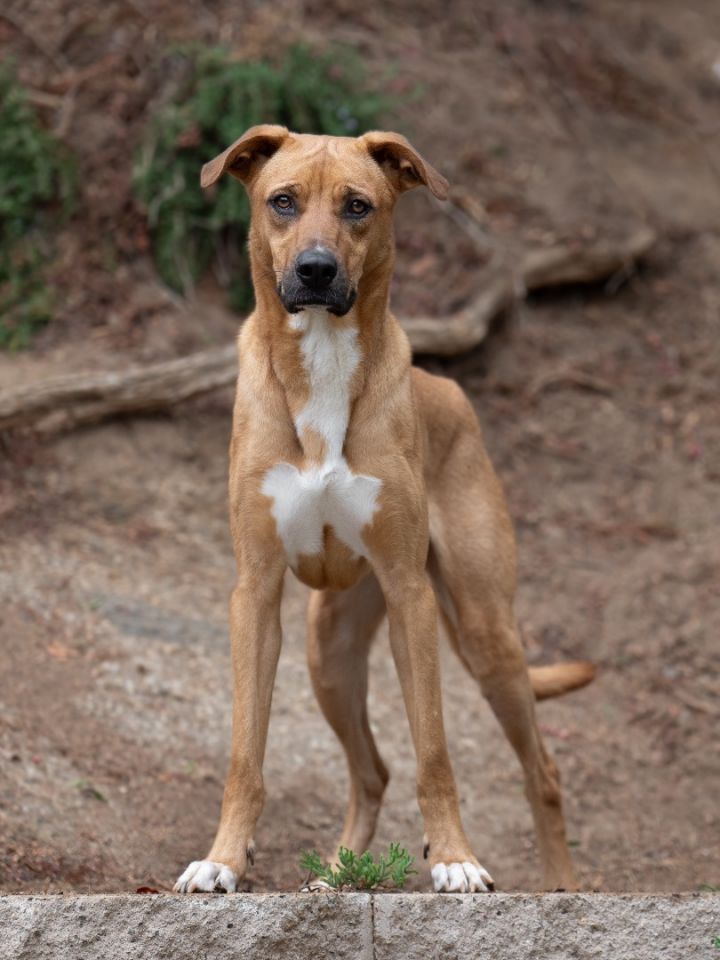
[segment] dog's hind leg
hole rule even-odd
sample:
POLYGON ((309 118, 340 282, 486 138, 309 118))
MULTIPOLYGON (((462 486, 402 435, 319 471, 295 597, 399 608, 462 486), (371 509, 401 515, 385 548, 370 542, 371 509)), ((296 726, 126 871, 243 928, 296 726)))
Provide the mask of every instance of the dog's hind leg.
MULTIPOLYGON (((526 794, 531 808, 536 831, 543 875, 543 888, 550 890, 571 890, 577 887, 573 865, 568 852, 558 770, 543 742, 535 715, 535 700, 523 652, 512 618, 498 617, 486 610, 449 603, 449 591, 438 586, 441 610, 451 644, 470 674, 476 679, 523 767, 526 794)), ((437 583, 438 573, 436 568, 433 578, 437 583)))
POLYGON ((308 611, 308 660, 313 686, 324 715, 337 735, 346 754, 350 779, 350 796, 340 845, 361 854, 367 849, 373 837, 383 795, 389 776, 377 749, 369 724, 367 709, 368 657, 371 643, 385 612, 384 600, 375 576, 371 574, 347 591, 312 592, 308 611))
POLYGON ((453 648, 471 675, 476 679, 516 753, 523 768, 526 794, 533 812, 545 889, 574 889, 577 883, 567 846, 558 771, 543 742, 535 715, 535 695, 514 617, 515 565, 514 539, 502 492, 482 447, 477 424, 469 421, 457 436, 434 478, 430 509, 431 546, 429 568, 453 648))

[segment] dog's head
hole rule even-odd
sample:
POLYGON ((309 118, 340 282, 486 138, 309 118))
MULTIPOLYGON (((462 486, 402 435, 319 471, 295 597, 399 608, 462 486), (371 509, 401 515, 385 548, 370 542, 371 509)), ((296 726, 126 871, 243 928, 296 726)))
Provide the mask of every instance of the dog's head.
POLYGON ((401 192, 424 184, 441 200, 447 197, 448 184, 399 133, 372 132, 356 138, 294 134, 280 126, 264 125, 254 127, 202 168, 201 185, 208 188, 226 171, 243 182, 249 192, 252 208, 251 243, 255 280, 273 277, 277 294, 290 314, 314 305, 341 316, 351 310, 362 277, 387 262, 392 253, 392 209, 401 192))

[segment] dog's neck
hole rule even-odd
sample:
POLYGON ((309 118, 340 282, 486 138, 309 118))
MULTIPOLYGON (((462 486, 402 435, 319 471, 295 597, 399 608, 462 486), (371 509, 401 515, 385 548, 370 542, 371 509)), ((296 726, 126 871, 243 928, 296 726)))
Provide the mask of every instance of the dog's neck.
POLYGON ((282 387, 306 457, 317 462, 341 456, 353 403, 365 388, 368 375, 379 368, 379 359, 386 346, 390 325, 395 323, 388 311, 391 260, 361 278, 355 303, 346 316, 338 317, 321 308, 309 308, 294 314, 287 314, 274 287, 268 280, 268 272, 254 269, 256 298, 256 329, 267 345, 273 372, 282 387))
POLYGON ((350 405, 364 388, 368 373, 375 367, 387 341, 388 325, 394 323, 388 310, 392 261, 386 261, 361 277, 354 305, 344 317, 337 317, 320 308, 311 308, 289 315, 277 294, 270 272, 253 264, 256 305, 255 324, 257 332, 267 345, 274 373, 284 390, 294 420, 308 402, 308 390, 332 393, 331 381, 324 381, 319 368, 320 360, 336 370, 347 372, 352 365, 352 373, 348 376, 347 397, 350 405), (314 387, 309 381, 315 377, 314 387))

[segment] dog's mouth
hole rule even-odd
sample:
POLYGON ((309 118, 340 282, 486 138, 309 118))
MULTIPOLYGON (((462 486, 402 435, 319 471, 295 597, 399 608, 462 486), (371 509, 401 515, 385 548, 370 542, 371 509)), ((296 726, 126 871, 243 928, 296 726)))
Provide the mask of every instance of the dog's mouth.
POLYGON ((293 276, 289 276, 280 283, 277 288, 278 295, 288 313, 293 314, 309 307, 320 307, 337 316, 343 316, 349 312, 356 300, 356 290, 342 278, 324 290, 312 290, 293 276))

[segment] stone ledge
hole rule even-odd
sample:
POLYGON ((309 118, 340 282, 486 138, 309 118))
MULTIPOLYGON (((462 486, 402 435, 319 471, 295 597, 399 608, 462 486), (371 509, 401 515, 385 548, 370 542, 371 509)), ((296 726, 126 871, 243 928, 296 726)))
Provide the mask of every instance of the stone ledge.
POLYGON ((499 894, 488 895, 354 894, 330 895, 240 894, 227 896, 113 895, 77 896, 0 896, 0 957, 15 960, 221 960, 242 957, 264 960, 319 958, 368 960, 610 960, 720 960, 720 952, 713 942, 720 934, 720 897, 712 894, 654 895, 559 894, 549 895, 499 894))

